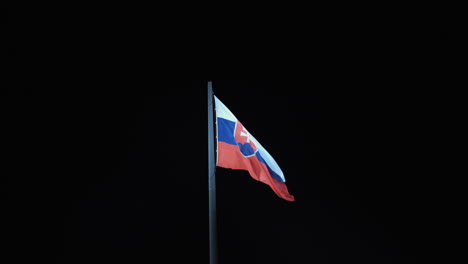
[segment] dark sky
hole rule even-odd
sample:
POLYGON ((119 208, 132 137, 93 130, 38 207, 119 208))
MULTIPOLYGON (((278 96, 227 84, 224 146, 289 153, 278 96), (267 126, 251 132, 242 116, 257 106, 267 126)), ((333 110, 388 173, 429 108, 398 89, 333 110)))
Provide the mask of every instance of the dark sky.
POLYGON ((258 79, 213 79, 213 91, 275 159, 284 172, 289 190, 297 200, 293 203, 281 200, 266 185, 252 179, 247 172, 218 168, 216 172, 217 190, 219 263, 403 263, 433 256, 420 245, 436 236, 428 220, 437 216, 426 208, 436 205, 439 193, 437 187, 427 188, 439 163, 427 161, 435 149, 432 132, 440 127, 442 99, 437 98, 441 90, 428 90, 423 81, 431 83, 433 76, 424 75, 414 63, 433 59, 432 48, 424 45, 453 38, 453 32, 437 25, 423 31, 418 25, 387 30, 377 26, 362 30, 346 24, 320 27, 320 31, 271 31, 259 29, 265 35, 251 34, 262 41, 247 41, 228 30, 204 44, 191 37, 183 43, 192 48, 176 47, 157 38, 154 43, 141 27, 108 27, 107 20, 80 31, 81 25, 67 26, 59 30, 38 26, 9 12, 9 22, 26 24, 27 32, 15 31, 7 50, 15 58, 11 68, 20 69, 12 79, 12 97, 5 97, 5 126, 12 146, 5 164, 14 167, 5 188, 10 229, 14 234, 9 245, 18 250, 17 259, 25 256, 53 263, 208 263, 207 122, 206 79, 184 80, 187 72, 222 70, 233 76, 245 70, 258 79), (420 37, 426 41, 415 43, 407 41, 420 37), (206 51, 216 46, 220 53, 206 51), (287 39, 286 47, 278 43, 287 39), (177 74, 165 75, 173 69, 177 74), (273 42, 279 47, 269 49, 273 42))
MULTIPOLYGON (((401 92, 380 91, 364 95, 354 91, 335 93, 324 88, 351 82, 356 84, 360 78, 329 82, 323 79, 213 80, 214 92, 274 157, 284 172, 290 192, 298 201, 290 203, 279 198, 266 185, 252 179, 247 172, 217 168, 219 263, 399 263, 418 256, 417 245, 423 232, 419 215, 423 175, 417 169, 421 144, 418 125, 425 117, 412 110, 412 96, 401 92)), ((31 161, 26 168, 18 165, 19 172, 34 172, 25 177, 16 177, 10 188, 10 200, 26 206, 12 208, 14 213, 27 212, 28 217, 17 220, 31 238, 26 243, 43 247, 39 254, 56 263, 157 263, 169 258, 175 263, 208 263, 207 126, 206 79, 193 81, 154 83, 155 91, 170 91, 144 95, 63 97, 60 102, 49 99, 39 102, 28 96, 14 101, 15 109, 24 118, 12 120, 17 125, 27 126, 25 130, 17 130, 19 155, 25 155, 31 161), (184 93, 176 93, 181 87, 185 87, 184 93)))

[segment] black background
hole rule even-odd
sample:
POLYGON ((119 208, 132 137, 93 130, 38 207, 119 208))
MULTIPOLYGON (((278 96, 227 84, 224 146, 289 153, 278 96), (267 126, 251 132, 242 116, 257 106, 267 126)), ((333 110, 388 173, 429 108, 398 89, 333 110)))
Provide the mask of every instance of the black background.
POLYGON ((416 27, 381 31, 381 26, 359 32, 343 23, 338 32, 330 25, 311 35, 288 32, 286 45, 270 44, 275 38, 271 31, 262 36, 252 33, 258 41, 246 42, 239 33, 213 37, 202 50, 202 41, 186 42, 190 49, 151 45, 141 40, 113 45, 117 33, 103 36, 101 30, 92 31, 96 37, 78 38, 62 38, 43 49, 41 44, 32 45, 15 38, 10 50, 16 61, 11 68, 27 66, 13 76, 12 96, 5 98, 5 125, 11 146, 5 163, 13 168, 7 179, 8 228, 12 233, 9 245, 18 251, 16 258, 30 257, 54 263, 208 263, 207 108, 206 88, 208 79, 186 79, 187 73, 222 71, 238 78, 212 78, 214 92, 274 157, 284 172, 290 192, 298 200, 293 203, 281 200, 267 186, 252 179, 247 172, 217 168, 218 240, 220 263, 399 263, 434 258, 438 251, 428 250, 437 236, 436 209, 442 192, 440 182, 441 160, 434 156, 439 143, 434 143, 439 131, 443 101, 440 90, 430 90, 426 84, 435 81, 437 76, 429 75, 416 66, 420 58, 428 60, 425 46, 407 41, 415 39, 413 33, 436 46, 450 37, 448 31, 436 26, 421 31, 416 27), (87 43, 88 39, 97 40, 96 45, 87 43), (221 43, 214 52, 209 49, 221 43))
MULTIPOLYGON (((410 110, 415 105, 402 99, 403 95, 379 92, 368 96, 321 93, 314 80, 213 80, 214 92, 274 157, 284 171, 289 189, 297 201, 292 203, 279 199, 267 186, 252 179, 247 172, 217 168, 219 258, 222 263, 396 263, 419 256, 420 239, 431 235, 426 232, 427 222, 422 216, 429 198, 424 191, 437 164, 428 165, 424 151, 430 151, 424 133, 419 128, 426 115, 410 110)), ((41 247, 39 254, 59 263, 137 262, 144 263, 170 259, 175 262, 208 261, 207 138, 207 117, 206 80, 180 82, 177 87, 165 82, 160 88, 169 89, 187 86, 188 93, 180 94, 86 98, 62 98, 60 103, 47 104, 45 100, 38 104, 33 97, 18 99, 14 104, 17 113, 22 111, 22 118, 14 120, 19 138, 15 147, 18 157, 26 157, 28 162, 18 162, 9 192, 13 215, 28 215, 15 222, 26 235, 18 237, 20 243, 41 247), (41 108, 35 112, 33 105, 41 108)))

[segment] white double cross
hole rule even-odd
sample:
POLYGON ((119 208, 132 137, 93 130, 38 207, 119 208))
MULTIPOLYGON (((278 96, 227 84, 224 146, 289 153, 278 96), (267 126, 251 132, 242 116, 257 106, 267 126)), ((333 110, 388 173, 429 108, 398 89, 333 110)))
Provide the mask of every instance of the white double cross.
POLYGON ((248 137, 247 138, 247 143, 250 143, 250 134, 243 128, 242 132, 241 130, 240 132, 240 136, 248 137))

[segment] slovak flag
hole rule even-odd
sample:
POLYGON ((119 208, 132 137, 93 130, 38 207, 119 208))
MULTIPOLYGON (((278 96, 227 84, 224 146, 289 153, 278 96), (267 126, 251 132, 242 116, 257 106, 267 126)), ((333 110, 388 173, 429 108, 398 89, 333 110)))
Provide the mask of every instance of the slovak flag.
POLYGON ((247 170, 253 178, 270 186, 273 191, 280 197, 289 201, 294 201, 294 196, 288 193, 285 178, 280 168, 273 158, 262 146, 245 128, 225 105, 215 96, 215 105, 217 121, 217 139, 218 153, 217 166, 232 169, 247 170))

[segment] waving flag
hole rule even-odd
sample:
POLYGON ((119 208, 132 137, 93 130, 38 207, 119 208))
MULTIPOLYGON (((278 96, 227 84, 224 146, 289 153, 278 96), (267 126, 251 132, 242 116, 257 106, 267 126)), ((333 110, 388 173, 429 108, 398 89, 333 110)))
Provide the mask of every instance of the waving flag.
POLYGON ((273 158, 263 147, 245 128, 222 102, 215 96, 215 100, 217 123, 217 131, 218 155, 217 166, 225 168, 247 170, 253 178, 270 186, 273 191, 280 197, 289 201, 294 201, 294 196, 290 195, 286 186, 283 173, 278 165, 273 158))

